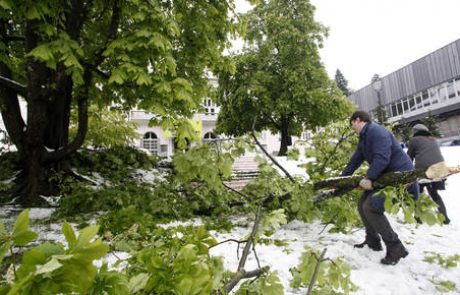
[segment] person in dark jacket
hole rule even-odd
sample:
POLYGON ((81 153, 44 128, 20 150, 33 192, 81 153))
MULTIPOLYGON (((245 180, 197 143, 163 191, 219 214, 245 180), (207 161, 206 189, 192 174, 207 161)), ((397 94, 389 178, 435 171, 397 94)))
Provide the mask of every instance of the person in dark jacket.
MULTIPOLYGON (((357 168, 365 161, 370 165, 366 173, 359 185, 364 191, 358 203, 358 211, 365 228, 366 234, 365 241, 354 246, 358 248, 362 248, 366 245, 373 250, 378 251, 382 251, 381 238, 384 242, 387 250, 386 256, 381 261, 382 264, 389 264, 393 265, 399 262, 400 259, 407 256, 408 252, 391 226, 388 220, 384 214, 384 197, 377 194, 379 190, 373 188, 372 182, 380 177, 383 173, 409 171, 414 169, 412 162, 406 153, 402 149, 400 144, 388 130, 376 123, 372 122, 369 113, 362 111, 355 111, 350 118, 350 123, 352 128, 359 136, 359 142, 356 150, 341 175, 344 176, 352 175, 357 168)), ((414 198, 418 198, 418 184, 415 183, 410 186, 409 192, 413 194, 414 198)))
MULTIPOLYGON (((432 165, 445 161, 441 153, 438 143, 426 126, 422 124, 417 124, 412 128, 413 132, 413 136, 409 143, 408 150, 407 152, 412 161, 415 159, 415 168, 425 170, 432 165)), ((449 224, 450 220, 447 215, 446 208, 442 199, 437 190, 445 190, 445 180, 442 181, 420 184, 420 191, 423 191, 426 187, 430 196, 438 206, 438 211, 445 216, 444 224, 449 224)))

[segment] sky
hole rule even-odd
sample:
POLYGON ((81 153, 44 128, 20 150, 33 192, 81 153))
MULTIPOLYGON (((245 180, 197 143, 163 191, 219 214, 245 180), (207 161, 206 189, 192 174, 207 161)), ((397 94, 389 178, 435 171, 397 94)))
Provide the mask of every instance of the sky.
MULTIPOLYGON (((341 71, 349 83, 350 88, 357 90, 369 84, 373 75, 378 74, 382 77, 391 73, 444 46, 460 38, 460 0, 310 0, 317 10, 315 16, 316 20, 329 27, 329 35, 320 51, 321 56, 330 77, 333 78, 337 69, 341 71)), ((243 0, 236 0, 238 11, 243 12, 251 7, 243 0)))

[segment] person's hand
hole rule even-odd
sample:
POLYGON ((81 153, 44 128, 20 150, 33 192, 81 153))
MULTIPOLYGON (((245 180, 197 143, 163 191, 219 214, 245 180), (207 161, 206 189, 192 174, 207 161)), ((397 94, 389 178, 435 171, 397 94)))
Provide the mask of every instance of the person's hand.
POLYGON ((359 186, 365 190, 371 190, 373 189, 372 182, 371 180, 367 178, 363 178, 359 183, 359 186))

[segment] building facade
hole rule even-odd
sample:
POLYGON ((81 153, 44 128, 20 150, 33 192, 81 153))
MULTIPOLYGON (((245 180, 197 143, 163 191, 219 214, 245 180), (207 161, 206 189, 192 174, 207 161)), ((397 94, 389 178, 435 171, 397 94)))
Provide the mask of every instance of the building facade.
POLYGON ((431 114, 438 117, 440 130, 444 138, 460 138, 460 39, 451 43, 386 76, 381 78, 381 88, 377 91, 374 85, 370 84, 358 90, 349 96, 349 99, 357 105, 359 109, 374 112, 379 106, 384 108, 389 122, 409 123, 414 124, 431 114))

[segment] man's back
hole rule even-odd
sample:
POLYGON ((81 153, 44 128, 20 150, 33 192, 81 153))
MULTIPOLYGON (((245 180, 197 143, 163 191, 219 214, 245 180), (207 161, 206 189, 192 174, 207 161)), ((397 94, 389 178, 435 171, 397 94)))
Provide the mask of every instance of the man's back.
POLYGON ((361 151, 365 159, 369 164, 369 169, 367 174, 370 179, 377 179, 381 174, 389 172, 408 171, 413 169, 413 165, 410 159, 392 133, 383 127, 373 122, 368 122, 360 135, 360 141, 358 147, 361 151))

